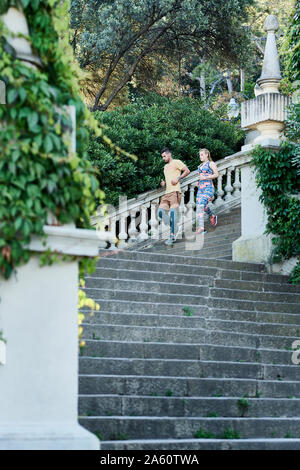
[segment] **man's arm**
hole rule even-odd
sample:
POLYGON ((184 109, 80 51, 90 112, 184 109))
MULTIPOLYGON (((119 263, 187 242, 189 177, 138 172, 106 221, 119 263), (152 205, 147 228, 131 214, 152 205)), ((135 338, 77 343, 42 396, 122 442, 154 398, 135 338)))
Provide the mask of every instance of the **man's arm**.
POLYGON ((178 178, 171 181, 172 184, 175 185, 182 179, 186 177, 186 176, 190 174, 190 171, 187 166, 185 166, 180 170, 184 172, 178 177, 178 178))
POLYGON ((190 174, 190 171, 187 166, 184 166, 182 169, 183 173, 177 178, 177 182, 178 181, 184 178, 190 174))

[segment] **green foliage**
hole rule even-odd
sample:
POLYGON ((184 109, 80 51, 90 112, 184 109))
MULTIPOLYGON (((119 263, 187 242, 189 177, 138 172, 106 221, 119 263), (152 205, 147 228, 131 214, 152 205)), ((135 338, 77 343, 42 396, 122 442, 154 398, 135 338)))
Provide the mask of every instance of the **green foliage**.
POLYGON ((239 439, 240 435, 238 431, 230 428, 231 427, 227 427, 223 433, 222 435, 215 434, 209 431, 204 431, 201 427, 194 435, 195 438, 204 439, 239 439))
POLYGON ((71 27, 74 32, 72 40, 72 44, 82 67, 93 71, 97 71, 101 78, 98 90, 94 94, 94 109, 106 110, 115 97, 132 78, 149 57, 156 58, 158 63, 165 59, 178 58, 178 54, 188 56, 192 54, 216 58, 220 64, 241 62, 246 54, 250 42, 248 30, 242 26, 247 17, 247 7, 255 2, 251 0, 182 0, 117 0, 109 1, 81 0, 71 0, 71 27))
POLYGON ((199 157, 198 152, 200 148, 208 148, 211 152, 213 160, 218 160, 239 150, 243 135, 242 131, 231 124, 220 121, 214 114, 201 107, 198 101, 190 98, 184 98, 172 100, 154 95, 149 96, 134 103, 110 112, 97 112, 96 117, 100 123, 107 126, 106 133, 115 143, 127 151, 138 156, 136 164, 126 157, 121 159, 111 150, 104 146, 101 140, 95 136, 91 136, 89 148, 89 153, 92 163, 99 168, 100 176, 100 183, 106 195, 106 202, 117 206, 119 195, 125 195, 129 198, 135 197, 140 193, 158 188, 163 177, 163 169, 164 163, 159 152, 164 146, 169 146, 173 152, 173 158, 180 159, 186 164, 191 171, 196 170, 199 164, 199 157))
POLYGON ((292 271, 290 275, 290 283, 293 284, 300 284, 300 264, 299 261, 292 271))
POLYGON ((90 309, 90 316, 94 316, 94 311, 99 311, 100 307, 100 305, 90 298, 87 298, 86 294, 83 289, 85 288, 85 282, 82 277, 79 281, 78 300, 77 309, 78 307, 78 322, 79 330, 78 328, 79 345, 80 351, 85 345, 85 341, 82 340, 83 328, 81 325, 85 317, 85 315, 79 310, 86 307, 90 309))
POLYGON ((284 57, 285 67, 285 74, 291 82, 299 81, 298 86, 299 88, 300 84, 300 45, 299 41, 300 33, 300 4, 299 0, 296 0, 294 9, 293 13, 287 32, 283 46, 284 57))
POLYGON ((249 409, 251 405, 250 401, 245 397, 241 397, 237 402, 238 408, 239 408, 241 412, 241 416, 243 417, 249 409))
MULTIPOLYGON (((59 39, 54 24, 66 3, 58 0, 37 0, 33 1, 21 0, 29 27, 31 45, 35 55, 41 59, 42 65, 41 71, 29 68, 16 58, 14 49, 7 44, 9 34, 0 20, 0 79, 6 83, 7 105, 0 107, 0 140, 1 144, 0 167, 0 269, 5 278, 9 277, 16 266, 28 261, 30 252, 26 248, 32 234, 43 237, 43 225, 47 223, 47 213, 52 213, 56 217, 58 226, 74 220, 77 227, 90 228, 90 218, 95 209, 95 198, 102 199, 104 194, 100 191, 96 174, 87 156, 86 147, 89 134, 87 123, 91 121, 85 107, 78 94, 78 85, 72 62, 72 51, 60 46, 59 39), (65 109, 66 105, 74 105, 76 109, 76 138, 77 154, 70 152, 70 135, 72 124, 69 116, 65 109)), ((81 271, 86 263, 90 268, 93 260, 81 259, 81 271)), ((51 255, 43 253, 43 263, 51 263, 51 255)), ((93 126, 98 137, 102 132, 93 123, 93 126)), ((11 1, 6 1, 5 8, 16 4, 11 1)))
POLYGON ((296 144, 286 141, 281 144, 278 152, 263 148, 259 146, 255 148, 252 155, 252 163, 256 169, 256 181, 262 192, 260 199, 265 207, 268 219, 266 229, 266 233, 273 234, 272 241, 274 248, 272 262, 277 262, 300 254, 300 202, 297 196, 299 189, 299 184, 296 171, 293 162, 295 154, 298 150, 296 144))

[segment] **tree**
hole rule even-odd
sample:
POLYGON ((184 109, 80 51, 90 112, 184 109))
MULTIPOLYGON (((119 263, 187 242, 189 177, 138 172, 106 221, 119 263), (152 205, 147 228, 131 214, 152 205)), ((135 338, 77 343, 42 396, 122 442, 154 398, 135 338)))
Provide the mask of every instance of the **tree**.
POLYGON ((219 64, 242 62, 249 40, 247 32, 241 25, 247 19, 247 7, 252 4, 252 0, 188 0, 72 0, 70 25, 73 32, 71 43, 82 67, 99 74, 101 85, 94 93, 93 110, 106 110, 119 93, 130 81, 146 58, 154 55, 160 57, 181 56, 192 51, 201 56, 218 58, 219 64))
MULTIPOLYGON (((254 97, 253 92, 255 82, 261 71, 261 66, 264 54, 266 35, 263 27, 265 19, 269 14, 273 14, 278 18, 280 27, 277 36, 277 40, 279 47, 279 51, 282 61, 282 70, 284 67, 284 62, 285 52, 280 50, 281 45, 285 32, 289 26, 289 17, 292 11, 294 0, 257 0, 254 6, 249 7, 249 13, 247 22, 243 25, 249 32, 251 39, 251 45, 247 50, 247 55, 243 68, 235 67, 226 67, 220 68, 218 64, 206 57, 192 57, 185 63, 185 72, 186 76, 184 81, 187 87, 186 93, 195 96, 200 94, 201 98, 205 100, 207 106, 211 106, 211 102, 221 98, 216 96, 222 94, 225 96, 240 92, 240 100, 244 98, 249 99, 254 97)), ((294 27, 294 35, 297 39, 297 31, 294 27)))

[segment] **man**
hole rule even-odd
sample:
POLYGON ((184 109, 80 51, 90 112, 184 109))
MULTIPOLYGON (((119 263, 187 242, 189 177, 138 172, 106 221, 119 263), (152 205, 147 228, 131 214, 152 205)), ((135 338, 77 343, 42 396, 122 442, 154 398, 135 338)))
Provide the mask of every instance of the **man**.
POLYGON ((161 186, 166 188, 165 192, 160 201, 158 212, 158 217, 164 220, 165 223, 170 223, 170 238, 164 242, 168 245, 172 245, 176 239, 176 235, 177 213, 181 198, 181 190, 179 181, 188 175, 190 171, 182 161, 172 158, 172 154, 169 148, 166 147, 161 150, 161 155, 165 163, 164 170, 165 180, 161 180, 161 186), (170 211, 168 216, 166 211, 170 211))

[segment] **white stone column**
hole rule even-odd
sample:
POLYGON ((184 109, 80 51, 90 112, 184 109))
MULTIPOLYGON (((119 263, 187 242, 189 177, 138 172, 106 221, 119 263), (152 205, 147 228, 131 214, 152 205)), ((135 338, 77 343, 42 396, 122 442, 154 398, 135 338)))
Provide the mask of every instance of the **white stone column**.
POLYGON ((244 165, 241 169, 241 237, 232 243, 232 258, 234 261, 257 262, 267 262, 271 249, 271 237, 264 234, 267 221, 267 216, 263 204, 258 200, 261 193, 260 189, 256 186, 254 169, 248 165, 244 165))
POLYGON ((98 438, 78 424, 78 357, 79 353, 78 336, 78 258, 68 261, 62 261, 49 266, 40 267, 38 257, 33 253, 45 251, 48 247, 52 252, 77 256, 97 256, 100 238, 107 238, 111 234, 70 227, 45 226, 44 230, 48 236, 46 248, 37 237, 33 237, 30 246, 32 255, 28 263, 18 268, 9 280, 0 279, 0 328, 6 341, 6 363, 0 367, 0 450, 98 450, 100 446, 98 438))

